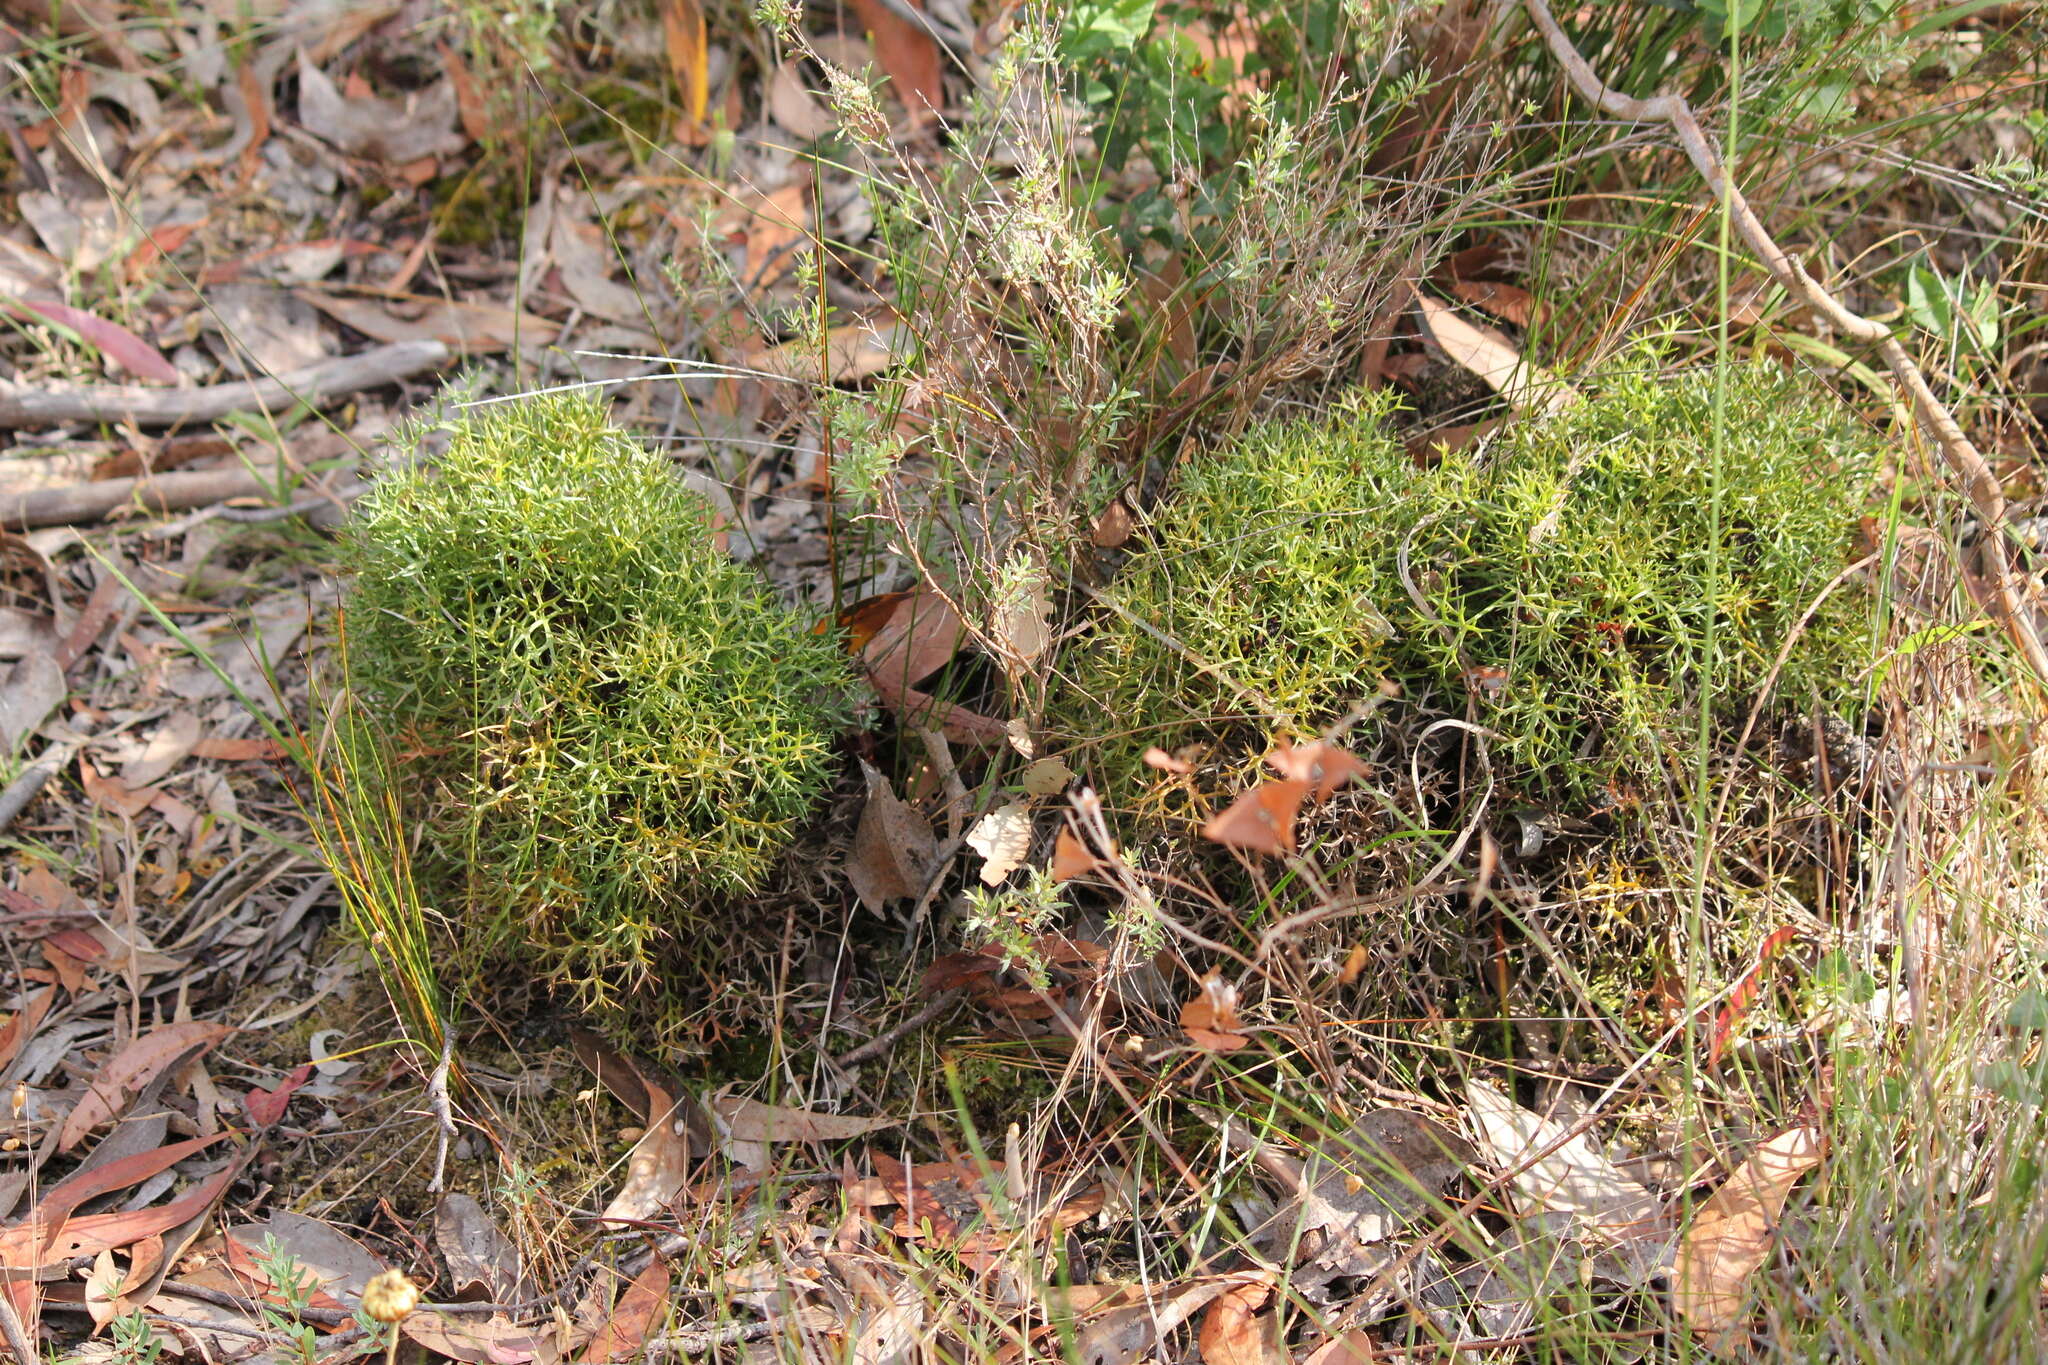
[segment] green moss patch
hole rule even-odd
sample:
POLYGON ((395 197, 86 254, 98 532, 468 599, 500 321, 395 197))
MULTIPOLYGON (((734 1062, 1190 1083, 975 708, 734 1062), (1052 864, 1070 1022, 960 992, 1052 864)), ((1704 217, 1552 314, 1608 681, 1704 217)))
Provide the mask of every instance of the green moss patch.
MULTIPOLYGON (((1257 715, 1259 697, 1301 733, 1335 720, 1387 678, 1413 703, 1487 727, 1495 771, 1527 799, 1582 802, 1609 782, 1646 782, 1670 755, 1696 751, 1698 703, 1710 680, 1717 711, 1751 702, 1801 617, 1845 566, 1871 471, 1863 442, 1839 406, 1764 363, 1729 374, 1716 500, 1714 374, 1664 372, 1650 349, 1620 357, 1589 399, 1558 419, 1522 421, 1489 445, 1419 468, 1387 428, 1390 398, 1360 396, 1331 417, 1266 425, 1228 448, 1194 457, 1177 473, 1142 549, 1105 594, 1116 604, 1067 659, 1071 681, 1058 708, 1078 743, 1117 733, 1095 749, 1101 778, 1116 787, 1148 743, 1171 747, 1257 715)), ((1836 590, 1800 634, 1775 685, 1780 694, 1833 708, 1853 704, 1867 609, 1853 589, 1836 590)))
POLYGON ((808 814, 834 768, 834 736, 847 720, 848 672, 834 639, 776 605, 764 584, 715 545, 711 509, 584 396, 557 396, 476 410, 455 424, 445 453, 383 482, 365 502, 344 538, 351 578, 345 633, 350 684, 405 754, 405 802, 421 820, 419 861, 470 965, 515 955, 598 1007, 652 975, 664 940, 694 943, 719 921, 718 898, 757 887, 808 814))

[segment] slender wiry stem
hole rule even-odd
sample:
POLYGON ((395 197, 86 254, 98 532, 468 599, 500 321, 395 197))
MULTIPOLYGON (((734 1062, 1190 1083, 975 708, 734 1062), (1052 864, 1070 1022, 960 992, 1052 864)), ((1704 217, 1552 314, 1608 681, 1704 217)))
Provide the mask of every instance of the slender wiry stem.
POLYGON ((1672 93, 1640 100, 1606 87, 1553 17, 1547 0, 1524 0, 1526 9, 1580 96, 1615 118, 1666 122, 1713 194, 1726 201, 1735 228, 1771 275, 1801 304, 1849 338, 1875 346, 1920 421, 1934 439, 1952 476, 1961 485, 1981 525, 1990 581, 1989 606, 2040 681, 2048 681, 2048 655, 2021 595, 2022 576, 2013 572, 2008 552, 2005 498, 1995 474, 1889 327, 1851 311, 1808 274, 1800 260, 1783 249, 1771 236, 1731 178, 1685 99, 1672 93))

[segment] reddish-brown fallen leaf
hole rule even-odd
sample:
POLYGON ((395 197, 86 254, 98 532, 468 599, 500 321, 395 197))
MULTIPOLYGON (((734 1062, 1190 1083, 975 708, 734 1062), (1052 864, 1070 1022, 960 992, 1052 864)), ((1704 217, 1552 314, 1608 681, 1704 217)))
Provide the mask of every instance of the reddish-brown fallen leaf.
POLYGON ((176 384, 181 374, 159 350, 123 326, 59 302, 30 297, 21 299, 8 309, 18 315, 23 311, 33 313, 70 330, 116 365, 139 378, 176 384))
MULTIPOLYGON (((879 64, 890 79, 891 88, 908 110, 912 128, 922 127, 936 117, 944 105, 942 56, 936 38, 925 28, 902 16, 881 0, 851 0, 855 14, 870 36, 879 64)), ((922 9, 919 0, 907 0, 911 9, 922 9)))
POLYGON ((886 677, 900 686, 916 686, 951 660, 967 637, 960 617, 942 595, 926 590, 888 594, 857 605, 847 613, 863 627, 857 650, 869 674, 886 677), (887 613, 879 615, 869 604, 886 601, 887 613))
POLYGON ((846 1140, 900 1125, 901 1119, 822 1113, 768 1104, 743 1097, 730 1096, 709 1100, 709 1107, 736 1142, 781 1142, 816 1143, 846 1140))
POLYGON ((1000 746, 1008 742, 1009 732, 1004 723, 956 705, 941 703, 930 694, 913 688, 901 687, 886 678, 870 678, 871 683, 883 704, 905 716, 937 720, 942 734, 951 742, 981 746, 1000 746))
POLYGON ((146 231, 142 239, 128 254, 123 263, 122 276, 132 283, 143 279, 157 260, 177 250, 208 220, 202 218, 191 222, 164 225, 146 231))
POLYGON ((1212 970, 1202 978, 1200 992, 1182 1006, 1179 1019, 1182 1028, 1196 1045, 1210 1051, 1225 1052, 1234 1051, 1247 1045, 1250 1039, 1242 1033, 1243 1025, 1238 1013, 1238 994, 1235 985, 1222 980, 1219 972, 1212 970))
POLYGON ((579 1359, 587 1365, 605 1365, 609 1362, 637 1358, 648 1334, 666 1309, 671 1273, 666 1260, 657 1255, 627 1287, 608 1317, 595 1333, 579 1359))
POLYGON ((1204 1365, 1285 1365, 1287 1358, 1278 1343, 1276 1317, 1259 1311, 1272 1297, 1273 1285, 1255 1281, 1232 1286, 1209 1305, 1198 1330, 1198 1344, 1204 1365))
POLYGON ((84 987, 87 963, 46 938, 39 945, 41 954, 62 987, 70 996, 77 997, 84 987))
POLYGON ((1817 1128, 1803 1127, 1786 1131, 1764 1142, 1696 1212, 1680 1242, 1672 1274, 1672 1306, 1715 1351, 1726 1351, 1743 1319, 1749 1278, 1766 1257, 1782 1210, 1793 1185, 1822 1160, 1823 1141, 1817 1128))
POLYGON ((1056 839, 1050 867, 1050 876, 1055 883, 1062 882, 1102 869, 1105 864, 1091 852, 1081 838, 1070 827, 1062 826, 1056 839))
MULTIPOLYGON (((402 1333, 434 1355, 472 1365, 525 1365, 540 1354, 544 1344, 534 1329, 519 1327, 499 1317, 483 1319, 467 1315, 445 1315, 434 1312, 415 1312, 400 1323, 402 1333)), ((551 1352, 549 1359, 559 1358, 551 1352)))
POLYGON ((662 1211, 686 1184, 692 1155, 687 1135, 676 1130, 688 1097, 679 1100, 643 1073, 637 1079, 647 1092, 648 1118, 646 1130, 629 1153, 626 1179, 601 1216, 603 1220, 645 1221, 662 1211))
POLYGON ((1547 315, 1547 309, 1538 310, 1533 297, 1526 289, 1510 284, 1459 278, 1451 281, 1449 287, 1455 297, 1519 327, 1528 327, 1532 319, 1547 315))
POLYGON ((421 297, 394 300, 363 298, 304 288, 297 295, 338 322, 377 340, 391 343, 432 339, 471 353, 508 349, 516 342, 537 347, 554 341, 561 330, 560 324, 498 303, 421 297))
POLYGON ((86 756, 82 754, 77 757, 81 784, 92 801, 111 813, 132 820, 148 807, 158 794, 154 788, 132 789, 117 777, 102 775, 86 756))
MULTIPOLYGON (((242 1162, 238 1161, 199 1184, 182 1197, 164 1205, 70 1219, 46 1245, 35 1268, 54 1266, 76 1258, 97 1256, 102 1250, 117 1249, 177 1227, 211 1206, 240 1174, 242 1162)), ((16 1233, 23 1248, 31 1235, 41 1233, 43 1225, 39 1220, 0 1232, 0 1264, 22 1269, 30 1268, 16 1259, 16 1233)))
POLYGON ((268 1128, 280 1122, 287 1110, 291 1095, 310 1080, 313 1070, 312 1063, 305 1063, 296 1068, 273 1089, 253 1088, 244 1096, 244 1105, 252 1121, 260 1128, 268 1128))
POLYGON ((219 761, 275 760, 285 757, 288 751, 283 745, 272 739, 258 737, 254 738, 208 738, 199 740, 191 750, 191 757, 219 761))
POLYGON ((880 914, 890 900, 921 896, 937 849, 930 822, 914 808, 897 797, 881 772, 865 762, 861 763, 868 794, 843 870, 864 906, 880 914))
POLYGON ((31 1219, 19 1226, 24 1230, 35 1222, 48 1231, 40 1243, 32 1234, 15 1241, 13 1227, 0 1236, 0 1260, 10 1265, 26 1264, 28 1256, 41 1256, 45 1243, 56 1239, 71 1211, 96 1198, 138 1184, 228 1136, 226 1131, 128 1155, 94 1168, 76 1171, 45 1192, 31 1219))
POLYGON ((822 365, 818 346, 812 338, 799 338, 759 348, 747 354, 742 362, 746 367, 772 375, 816 381, 822 377, 834 383, 851 383, 883 373, 897 362, 904 332, 891 318, 880 318, 844 323, 828 329, 822 365))
POLYGON ((4 1026, 0 1026, 0 1070, 10 1065, 25 1042, 32 1038, 55 998, 58 988, 53 985, 29 998, 22 1008, 12 1015, 4 1026))
POLYGON ((1285 778, 1309 783, 1310 798, 1318 803, 1325 800, 1347 781, 1364 775, 1367 770, 1365 764, 1343 749, 1321 740, 1297 747, 1284 740, 1266 756, 1266 763, 1285 778))
POLYGON ((1312 789, 1309 782, 1297 779, 1283 779, 1258 784, 1205 824, 1201 832, 1206 839, 1231 847, 1277 856, 1295 852, 1294 828, 1303 801, 1312 789))
POLYGON ((58 1137, 58 1152, 68 1152, 95 1127, 113 1120, 134 1093, 165 1068, 195 1049, 205 1051, 235 1031, 230 1025, 183 1021, 158 1026, 138 1036, 100 1068, 100 1072, 66 1119, 58 1137))

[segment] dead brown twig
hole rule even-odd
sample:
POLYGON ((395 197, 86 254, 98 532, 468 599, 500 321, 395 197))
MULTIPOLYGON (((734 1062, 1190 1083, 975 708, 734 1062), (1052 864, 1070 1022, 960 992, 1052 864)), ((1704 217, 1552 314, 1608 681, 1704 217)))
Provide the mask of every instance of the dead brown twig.
POLYGON ((2026 610, 2006 548, 2006 510, 2002 487, 1990 467, 1889 327, 1851 311, 1805 271, 1803 263, 1775 241, 1728 175, 1721 158, 1683 97, 1667 94, 1641 100, 1606 87, 1555 19, 1546 0, 1524 0, 1525 8, 1580 97, 1616 118, 1666 122, 1711 191, 1726 204, 1734 227, 1772 276, 1804 306, 1847 336, 1876 348, 1923 426, 1932 435, 1951 474, 1962 487, 1985 533, 1983 539, 1991 580, 1990 609, 2040 681, 2048 682, 2048 653, 2026 610))

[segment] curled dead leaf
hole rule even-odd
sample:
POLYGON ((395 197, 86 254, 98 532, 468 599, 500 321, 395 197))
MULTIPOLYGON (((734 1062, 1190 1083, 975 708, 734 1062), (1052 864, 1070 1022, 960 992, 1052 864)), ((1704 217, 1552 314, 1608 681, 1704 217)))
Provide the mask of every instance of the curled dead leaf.
POLYGON ((1785 1131, 1761 1144, 1716 1193, 1697 1209, 1679 1244, 1672 1276, 1672 1306, 1714 1350, 1727 1352, 1748 1304, 1747 1283, 1768 1253, 1784 1205, 1796 1181, 1820 1163, 1824 1148, 1820 1132, 1810 1126, 1785 1131))
POLYGON ((1226 846, 1276 856, 1294 853, 1296 847, 1294 829, 1302 803, 1311 790, 1311 783, 1297 779, 1285 779, 1260 783, 1202 826, 1203 837, 1226 846))
POLYGON ((1321 740, 1299 747, 1283 740, 1266 757, 1267 764, 1284 777, 1309 784, 1311 799, 1317 802, 1325 800, 1346 782, 1363 776, 1367 770, 1365 764, 1343 749, 1321 740))
POLYGON ((880 914, 889 900, 922 895, 936 849, 934 835, 928 820, 914 808, 898 798, 881 772, 863 762, 862 767, 868 794, 845 866, 846 874, 861 901, 870 911, 880 914))
POLYGON ((1218 971, 1212 970, 1201 979, 1199 994, 1185 1003, 1180 1012, 1179 1023, 1192 1042, 1208 1051, 1231 1052, 1246 1046, 1251 1039, 1242 1033, 1243 1024, 1238 1013, 1238 993, 1235 985, 1224 981, 1218 971))
POLYGON ((1503 396, 1519 412, 1558 413, 1578 403, 1580 395, 1554 375, 1525 361, 1519 349, 1497 332, 1465 320, 1452 308, 1418 291, 1415 298, 1429 336, 1456 363, 1472 372, 1503 396))
POLYGON ((1013 801, 982 817, 967 833, 966 842, 986 859, 980 871, 981 882, 991 886, 999 884, 1024 865, 1028 856, 1032 833, 1031 808, 1029 801, 1013 801))

